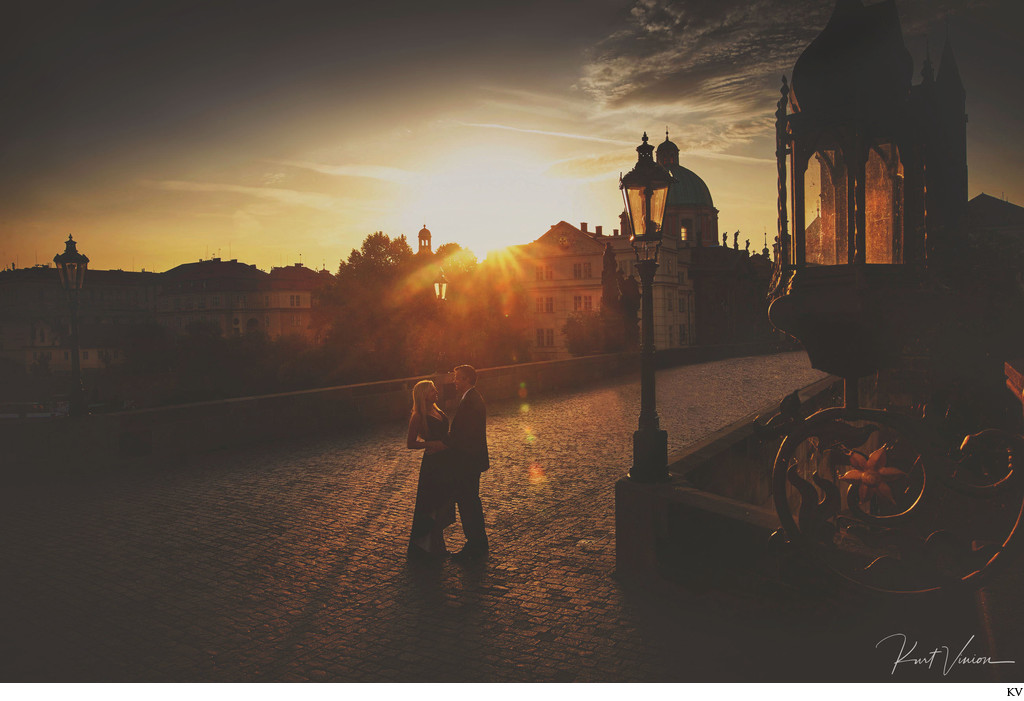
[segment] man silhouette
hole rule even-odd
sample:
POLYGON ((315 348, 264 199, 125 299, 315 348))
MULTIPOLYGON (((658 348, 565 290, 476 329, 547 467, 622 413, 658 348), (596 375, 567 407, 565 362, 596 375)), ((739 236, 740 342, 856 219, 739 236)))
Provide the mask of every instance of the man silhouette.
POLYGON ((465 547, 452 557, 457 560, 475 560, 485 557, 489 549, 479 491, 480 474, 490 468, 486 434, 486 409, 483 399, 475 387, 477 377, 475 369, 468 365, 460 365, 454 369, 456 391, 460 400, 453 417, 448 437, 443 442, 452 452, 455 475, 454 486, 455 499, 466 540, 465 547))

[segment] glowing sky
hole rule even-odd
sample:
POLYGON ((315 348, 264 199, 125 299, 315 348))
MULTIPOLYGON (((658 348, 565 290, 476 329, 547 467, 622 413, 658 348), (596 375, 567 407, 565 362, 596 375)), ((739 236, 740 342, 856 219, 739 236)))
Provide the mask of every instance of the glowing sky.
MULTIPOLYGON (((773 111, 780 79, 830 16, 833 0, 613 0, 485 2, 370 3, 249 0, 234 2, 26 2, 6 12, 7 38, 0 63, 0 267, 50 261, 70 232, 96 268, 165 270, 178 264, 218 255, 268 268, 299 261, 331 270, 373 230, 414 238, 425 222, 436 244, 457 240, 482 255, 491 248, 534 240, 558 220, 617 228, 621 205, 616 176, 636 162, 634 149, 644 129, 659 143, 666 127, 682 150, 681 161, 709 183, 724 231, 740 231, 756 251, 775 225, 773 111)), ((968 92, 970 195, 984 191, 1023 204, 1024 62, 1019 34, 1024 22, 1024 4, 1017 0, 896 0, 917 77, 928 36, 937 62, 948 29, 968 92)))

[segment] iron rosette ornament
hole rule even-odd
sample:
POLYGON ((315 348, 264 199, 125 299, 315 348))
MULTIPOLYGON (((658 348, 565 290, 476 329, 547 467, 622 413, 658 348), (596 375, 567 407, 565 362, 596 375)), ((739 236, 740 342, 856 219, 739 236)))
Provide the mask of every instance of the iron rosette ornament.
POLYGON ((774 504, 783 529, 773 535, 773 541, 795 547, 846 583, 883 593, 917 594, 980 586, 1006 562, 1019 556, 1018 528, 1024 511, 1024 489, 1014 462, 1024 455, 1024 439, 1017 435, 991 429, 967 437, 958 447, 947 449, 925 423, 900 414, 872 409, 832 408, 791 424, 777 454, 772 475, 774 504))

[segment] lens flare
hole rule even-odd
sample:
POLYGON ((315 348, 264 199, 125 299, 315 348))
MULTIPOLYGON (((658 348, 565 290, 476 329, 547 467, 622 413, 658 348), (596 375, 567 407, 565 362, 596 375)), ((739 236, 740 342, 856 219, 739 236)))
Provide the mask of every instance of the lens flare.
POLYGON ((530 407, 528 403, 524 403, 520 405, 520 412, 525 414, 526 413, 530 412, 530 407))
POLYGON ((531 484, 539 484, 545 482, 547 479, 544 469, 539 463, 533 463, 529 466, 528 473, 528 478, 531 484))

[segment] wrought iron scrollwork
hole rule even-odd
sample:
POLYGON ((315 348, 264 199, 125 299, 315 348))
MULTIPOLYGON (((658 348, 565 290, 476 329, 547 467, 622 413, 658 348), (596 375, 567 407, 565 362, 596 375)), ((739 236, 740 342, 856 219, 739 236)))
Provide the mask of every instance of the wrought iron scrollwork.
POLYGON ((925 423, 889 411, 832 407, 802 420, 792 417, 775 430, 785 435, 773 465, 773 500, 782 525, 781 537, 847 581, 877 591, 903 594, 933 592, 950 588, 978 586, 1020 549, 1018 532, 1024 508, 1024 485, 1014 461, 1024 455, 1024 438, 1004 431, 988 430, 968 436, 958 448, 947 449, 925 423))

